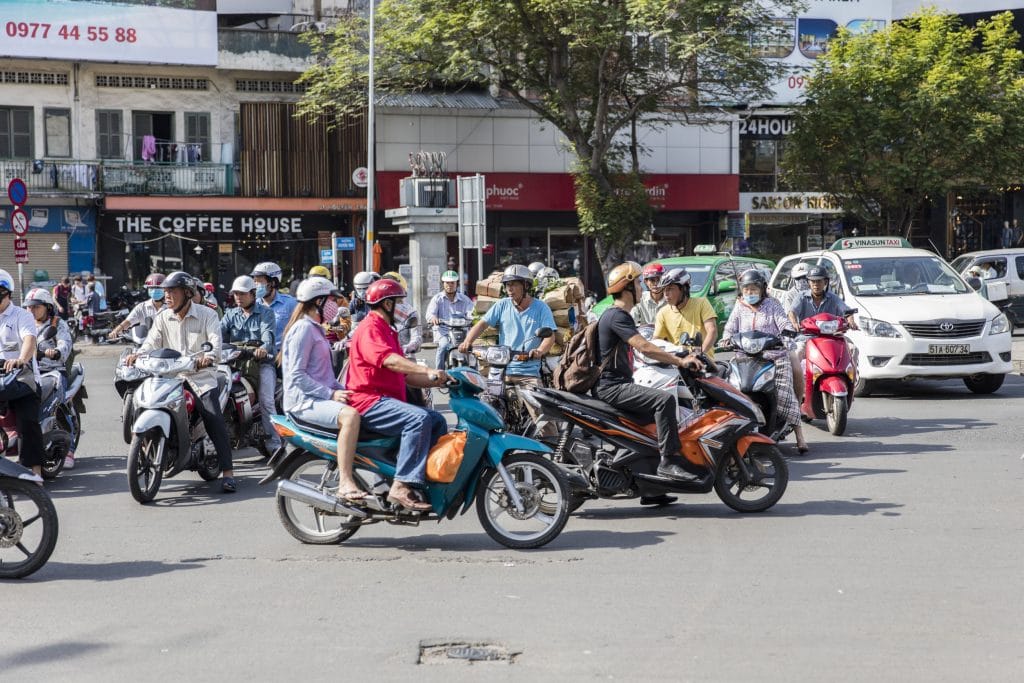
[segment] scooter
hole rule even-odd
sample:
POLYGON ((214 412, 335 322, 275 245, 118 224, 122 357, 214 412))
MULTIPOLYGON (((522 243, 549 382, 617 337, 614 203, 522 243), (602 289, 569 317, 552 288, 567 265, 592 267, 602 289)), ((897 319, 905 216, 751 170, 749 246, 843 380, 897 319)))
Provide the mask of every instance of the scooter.
POLYGON ((820 313, 801 321, 801 333, 807 336, 803 365, 805 386, 804 399, 800 409, 806 422, 825 417, 828 429, 834 435, 842 435, 846 428, 849 409, 854 399, 854 390, 858 376, 856 364, 852 358, 844 333, 849 328, 846 320, 828 313, 820 313))
POLYGON ((252 378, 243 375, 240 369, 242 363, 252 358, 253 350, 258 347, 259 343, 249 343, 229 344, 222 345, 222 362, 223 370, 230 383, 230 399, 225 413, 232 448, 237 449, 254 446, 264 458, 270 457, 271 453, 266 443, 267 436, 264 432, 257 385, 253 384, 252 378))
MULTIPOLYGON (((530 360, 530 350, 525 346, 532 346, 534 341, 539 342, 552 336, 554 332, 551 328, 543 327, 538 330, 533 340, 526 340, 523 348, 514 351, 510 347, 498 345, 485 347, 474 347, 473 354, 479 361, 489 366, 490 370, 486 379, 488 387, 483 399, 495 409, 506 423, 510 432, 532 438, 536 437, 538 430, 520 395, 520 388, 507 382, 507 369, 510 362, 524 362, 530 360)), ((545 359, 541 359, 541 386, 552 387, 552 371, 545 359)))
MULTIPOLYGON (((135 420, 132 428, 133 436, 129 450, 127 465, 128 484, 132 497, 140 503, 150 502, 156 496, 164 476, 170 477, 186 469, 197 471, 205 481, 213 481, 220 476, 219 462, 208 436, 196 404, 200 399, 186 384, 182 374, 194 371, 196 358, 202 353, 211 350, 209 342, 203 344, 203 351, 193 356, 182 356, 178 351, 162 348, 138 357, 135 364, 149 375, 133 394, 135 420)), ((223 410, 227 402, 229 387, 225 382, 218 399, 223 410)))
MULTIPOLYGON (((728 363, 728 381, 737 389, 745 394, 759 406, 765 417, 765 422, 759 430, 777 442, 784 440, 793 429, 785 420, 779 411, 776 395, 776 368, 774 359, 764 357, 764 352, 782 349, 786 349, 786 341, 781 337, 758 331, 748 331, 735 333, 727 342, 723 341, 722 348, 739 351, 728 363)), ((783 336, 790 337, 797 335, 790 330, 783 330, 783 336)))
POLYGON ((130 444, 134 435, 132 429, 134 424, 135 412, 134 393, 142 383, 150 375, 137 365, 126 365, 126 358, 136 353, 148 334, 148 324, 136 324, 121 334, 120 340, 129 343, 130 347, 123 350, 120 356, 118 364, 115 368, 115 378, 114 385, 115 389, 122 400, 121 418, 122 422, 122 436, 125 444, 130 444))
POLYGON ((42 478, 16 463, 0 456, 0 579, 24 578, 39 570, 48 560, 54 550, 58 536, 58 517, 50 495, 42 486, 42 478))
MULTIPOLYGON (((88 396, 87 389, 84 384, 84 366, 79 362, 75 362, 68 367, 66 381, 61 377, 61 385, 66 384, 61 401, 57 405, 55 409, 56 426, 65 431, 71 435, 71 448, 77 450, 82 433, 81 424, 81 415, 86 412, 85 401, 88 396)), ((39 341, 37 348, 37 360, 41 360, 46 350, 56 348, 55 333, 51 335, 44 332, 39 341)))
POLYGON ((438 325, 434 327, 435 333, 435 339, 439 345, 446 336, 449 341, 449 346, 441 365, 447 370, 451 367, 458 367, 467 363, 464 354, 457 350, 464 340, 473 323, 464 317, 454 317, 440 320, 438 325), (441 335, 438 331, 442 326, 447 327, 450 332, 446 335, 441 335), (456 356, 455 361, 451 360, 452 354, 456 356))
MULTIPOLYGON (((593 498, 656 498, 671 493, 705 494, 713 490, 729 508, 746 513, 766 511, 782 497, 788 484, 788 465, 772 439, 756 431, 763 417, 759 408, 740 392, 713 373, 699 373, 677 367, 681 383, 687 388, 686 408, 695 414, 679 432, 684 468, 698 478, 693 482, 682 482, 657 474, 660 457, 656 428, 650 416, 627 413, 597 399, 553 389, 524 390, 522 394, 548 416, 564 423, 552 459, 573 473, 573 510, 593 498)), ((706 356, 701 357, 707 367, 715 366, 706 356)))
POLYGON ((284 456, 279 458, 261 484, 277 479, 276 502, 278 515, 287 532, 300 541, 312 544, 335 544, 345 541, 364 526, 384 521, 394 524, 417 526, 421 521, 451 519, 466 512, 475 503, 482 527, 493 540, 512 549, 540 548, 559 535, 569 516, 569 486, 561 469, 543 456, 551 450, 541 443, 505 432, 505 424, 494 410, 477 398, 487 387, 480 373, 470 368, 453 368, 450 372, 450 406, 458 418, 457 429, 468 433, 463 458, 452 483, 427 483, 422 491, 433 508, 425 512, 411 511, 386 500, 395 473, 398 438, 361 433, 354 465, 354 478, 369 495, 358 502, 338 498, 338 474, 335 450, 337 433, 281 415, 271 417, 277 431, 293 448, 284 456))

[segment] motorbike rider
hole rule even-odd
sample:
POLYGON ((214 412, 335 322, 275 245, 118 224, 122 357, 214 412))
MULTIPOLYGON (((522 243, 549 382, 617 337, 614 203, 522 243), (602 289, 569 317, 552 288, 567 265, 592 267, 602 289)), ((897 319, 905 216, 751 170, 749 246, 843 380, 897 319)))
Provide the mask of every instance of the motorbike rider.
POLYGON ((644 267, 642 274, 642 279, 647 289, 642 295, 641 299, 632 310, 632 315, 638 326, 643 325, 654 325, 656 321, 656 314, 667 302, 664 297, 664 291, 659 283, 666 270, 662 264, 655 262, 644 267))
POLYGON ((134 306, 124 321, 115 326, 107 336, 111 339, 116 339, 126 330, 137 325, 145 325, 149 327, 156 315, 163 307, 164 294, 163 283, 166 276, 160 273, 152 273, 145 279, 144 286, 148 294, 148 299, 134 306))
POLYGON ((40 395, 38 390, 40 377, 36 360, 36 325, 32 313, 13 304, 12 293, 15 289, 14 278, 5 270, 0 270, 0 359, 4 373, 17 373, 17 378, 0 397, 7 402, 8 408, 14 412, 20 442, 19 459, 22 465, 33 470, 36 475, 41 475, 44 458, 44 443, 40 425, 40 395))
MULTIPOLYGON (((610 359, 604 368, 593 390, 593 395, 614 407, 632 413, 653 416, 656 426, 661 460, 656 472, 661 476, 683 482, 696 482, 698 477, 684 469, 678 429, 676 396, 663 391, 634 384, 631 357, 631 348, 652 359, 676 367, 703 370, 704 364, 695 356, 681 357, 663 350, 639 334, 631 312, 639 299, 638 281, 642 274, 641 266, 634 262, 627 262, 617 266, 610 271, 607 278, 607 290, 614 299, 613 305, 603 312, 598 323, 599 359, 610 359)), ((668 504, 676 500, 671 495, 640 499, 642 504, 668 504)))
POLYGON ((313 276, 302 281, 296 288, 296 297, 299 302, 286 328, 281 357, 284 386, 283 401, 285 412, 293 418, 331 430, 338 429, 337 456, 339 480, 337 496, 348 501, 361 500, 367 495, 353 477, 353 465, 360 424, 360 415, 349 403, 350 393, 341 387, 332 368, 331 348, 322 328, 323 322, 334 318, 338 311, 337 298, 342 295, 328 278, 313 276))
MULTIPOLYGON (((757 269, 749 269, 742 274, 738 282, 741 295, 737 300, 723 331, 723 341, 727 341, 738 332, 758 331, 780 337, 782 330, 795 330, 779 301, 768 294, 768 284, 765 275, 757 269)), ((775 399, 778 410, 787 424, 793 427, 799 454, 804 454, 809 450, 802 431, 800 409, 793 385, 795 373, 790 365, 790 355, 785 349, 765 351, 763 356, 775 361, 775 399)))
POLYGON ((785 311, 788 313, 793 304, 804 292, 809 290, 809 283, 807 280, 807 274, 810 268, 808 264, 803 262, 795 264, 790 272, 791 284, 790 288, 784 295, 781 302, 785 311))
POLYGON ((799 331, 801 321, 820 313, 829 313, 838 317, 845 318, 851 330, 859 329, 853 314, 845 302, 832 292, 828 290, 830 280, 826 269, 821 266, 814 266, 808 270, 806 278, 809 284, 809 289, 796 298, 788 310, 789 317, 795 328, 799 331))
POLYGON ((72 304, 84 304, 86 295, 86 289, 81 275, 75 275, 72 280, 71 293, 71 298, 72 304))
POLYGON ((55 301, 58 315, 65 320, 69 319, 70 311, 70 294, 71 296, 70 286, 71 282, 69 278, 65 276, 58 284, 54 286, 51 293, 55 301))
MULTIPOLYGON (((506 267, 501 279, 507 295, 495 303, 469 331, 459 350, 466 354, 471 352, 473 342, 489 327, 497 328, 499 333, 499 344, 510 347, 514 351, 524 349, 536 340, 536 334, 543 326, 554 330, 556 326, 553 314, 549 306, 541 300, 531 296, 530 287, 534 280, 529 269, 521 265, 516 264, 506 267)), ((540 387, 541 365, 555 342, 555 335, 539 341, 539 346, 529 351, 529 361, 512 361, 507 367, 506 380, 511 386, 532 388, 540 387)), ((527 410, 538 427, 538 432, 545 436, 550 435, 555 427, 542 420, 537 408, 526 401, 527 410)))
POLYGON ((701 351, 713 359, 714 346, 717 339, 717 315, 708 300, 702 297, 692 297, 690 293, 691 277, 684 267, 676 267, 668 270, 662 277, 659 283, 667 302, 656 314, 654 338, 662 339, 676 345, 684 333, 694 338, 699 332, 702 336, 701 351))
POLYGON ((380 275, 372 271, 361 271, 354 276, 353 281, 354 290, 351 298, 350 309, 352 324, 355 325, 362 321, 369 312, 370 308, 366 301, 366 293, 369 286, 380 279, 380 275))
MULTIPOLYGON (((67 390, 67 362, 73 348, 73 342, 68 325, 57 313, 55 309, 56 303, 51 293, 42 288, 34 288, 27 292, 23 305, 33 315, 36 325, 37 347, 43 338, 43 334, 48 326, 55 328, 56 336, 52 338, 53 348, 45 349, 42 360, 37 357, 37 365, 41 374, 53 371, 58 372, 61 378, 61 393, 67 390)), ((65 457, 64 467, 69 470, 74 468, 75 454, 72 443, 65 457)), ((44 377, 40 381, 47 381, 44 377)))
POLYGON ((433 326, 434 338, 437 343, 437 350, 435 358, 435 366, 439 369, 443 369, 448 350, 452 347, 451 329, 441 321, 457 318, 471 319, 474 305, 469 297, 458 291, 459 275, 456 270, 447 270, 441 276, 442 290, 432 298, 428 306, 426 316, 428 324, 433 326))
POLYGON ((269 450, 275 454, 282 446, 282 441, 274 428, 270 418, 275 412, 276 371, 272 362, 277 352, 274 331, 276 320, 272 311, 258 300, 256 293, 256 283, 250 276, 242 275, 233 280, 231 290, 237 305, 226 312, 220 323, 222 338, 224 342, 256 342, 260 344, 253 352, 253 358, 259 363, 258 390, 261 421, 269 450))
MULTIPOLYGON (((395 311, 395 323, 399 336, 399 341, 406 356, 411 357, 421 349, 422 341, 418 312, 409 304, 407 299, 399 299, 395 311)), ((408 286, 404 277, 395 271, 383 274, 382 279, 388 279, 399 283, 405 291, 408 291, 408 286)))
POLYGON ((419 388, 441 387, 448 378, 443 370, 428 369, 404 357, 394 326, 398 299, 406 296, 406 290, 397 282, 383 278, 366 289, 366 301, 372 310, 353 333, 346 381, 350 404, 361 414, 362 426, 373 432, 391 436, 401 436, 394 481, 387 499, 410 510, 428 511, 432 506, 416 497, 413 486, 424 483, 426 460, 430 446, 448 430, 445 418, 438 412, 406 403, 406 383, 419 388))
POLYGON ((265 305, 269 307, 275 316, 275 345, 279 346, 284 333, 284 329, 297 305, 296 299, 279 291, 281 282, 282 270, 275 262, 260 262, 250 274, 257 286, 256 293, 257 298, 265 305))
POLYGON ((224 418, 219 401, 220 389, 227 380, 213 367, 221 357, 221 331, 218 317, 214 311, 201 303, 195 303, 197 280, 185 272, 177 271, 168 275, 163 283, 166 305, 154 319, 152 327, 138 353, 126 356, 126 365, 133 365, 139 354, 162 348, 174 349, 184 356, 200 354, 204 343, 209 342, 213 349, 196 357, 195 364, 196 371, 190 374, 187 379, 198 399, 196 406, 217 454, 222 474, 222 492, 234 493, 238 487, 233 475, 232 453, 224 418))

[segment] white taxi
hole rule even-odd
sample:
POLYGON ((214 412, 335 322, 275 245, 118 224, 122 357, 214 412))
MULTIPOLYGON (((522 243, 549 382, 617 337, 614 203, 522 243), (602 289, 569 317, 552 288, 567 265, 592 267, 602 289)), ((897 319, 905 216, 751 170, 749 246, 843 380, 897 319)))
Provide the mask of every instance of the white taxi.
POLYGON ((999 390, 1007 373, 1011 372, 1011 325, 1005 314, 975 292, 949 264, 933 252, 912 247, 906 240, 896 237, 856 237, 837 240, 829 249, 792 255, 780 260, 769 283, 772 295, 780 298, 791 286, 790 270, 799 262, 825 267, 830 276, 830 289, 857 311, 856 317, 860 330, 846 333, 857 352, 859 379, 855 394, 861 396, 870 394, 876 380, 935 379, 960 378, 973 393, 986 394, 999 390))

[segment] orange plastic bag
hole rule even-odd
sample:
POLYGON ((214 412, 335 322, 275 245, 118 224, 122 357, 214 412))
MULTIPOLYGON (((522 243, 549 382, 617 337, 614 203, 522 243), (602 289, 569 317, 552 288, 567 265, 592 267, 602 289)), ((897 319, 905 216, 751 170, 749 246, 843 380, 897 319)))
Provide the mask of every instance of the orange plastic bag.
POLYGON ((449 483, 454 480, 464 457, 464 452, 467 440, 467 433, 463 431, 455 431, 441 437, 433 448, 429 451, 426 467, 426 476, 429 481, 440 483, 449 483))

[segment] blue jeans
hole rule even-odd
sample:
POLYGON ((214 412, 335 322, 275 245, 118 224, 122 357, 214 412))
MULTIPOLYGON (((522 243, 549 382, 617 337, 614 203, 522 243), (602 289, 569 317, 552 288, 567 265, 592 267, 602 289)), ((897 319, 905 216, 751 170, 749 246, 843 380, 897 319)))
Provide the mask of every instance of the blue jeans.
POLYGON ((381 399, 362 415, 361 426, 369 431, 389 436, 399 436, 401 440, 397 460, 395 480, 405 483, 420 484, 425 482, 425 466, 430 447, 448 431, 447 423, 444 417, 439 413, 385 397, 381 399))
POLYGON ((444 369, 444 364, 448 350, 454 347, 453 346, 451 339, 447 334, 438 338, 437 349, 435 359, 435 367, 438 369, 444 369))

